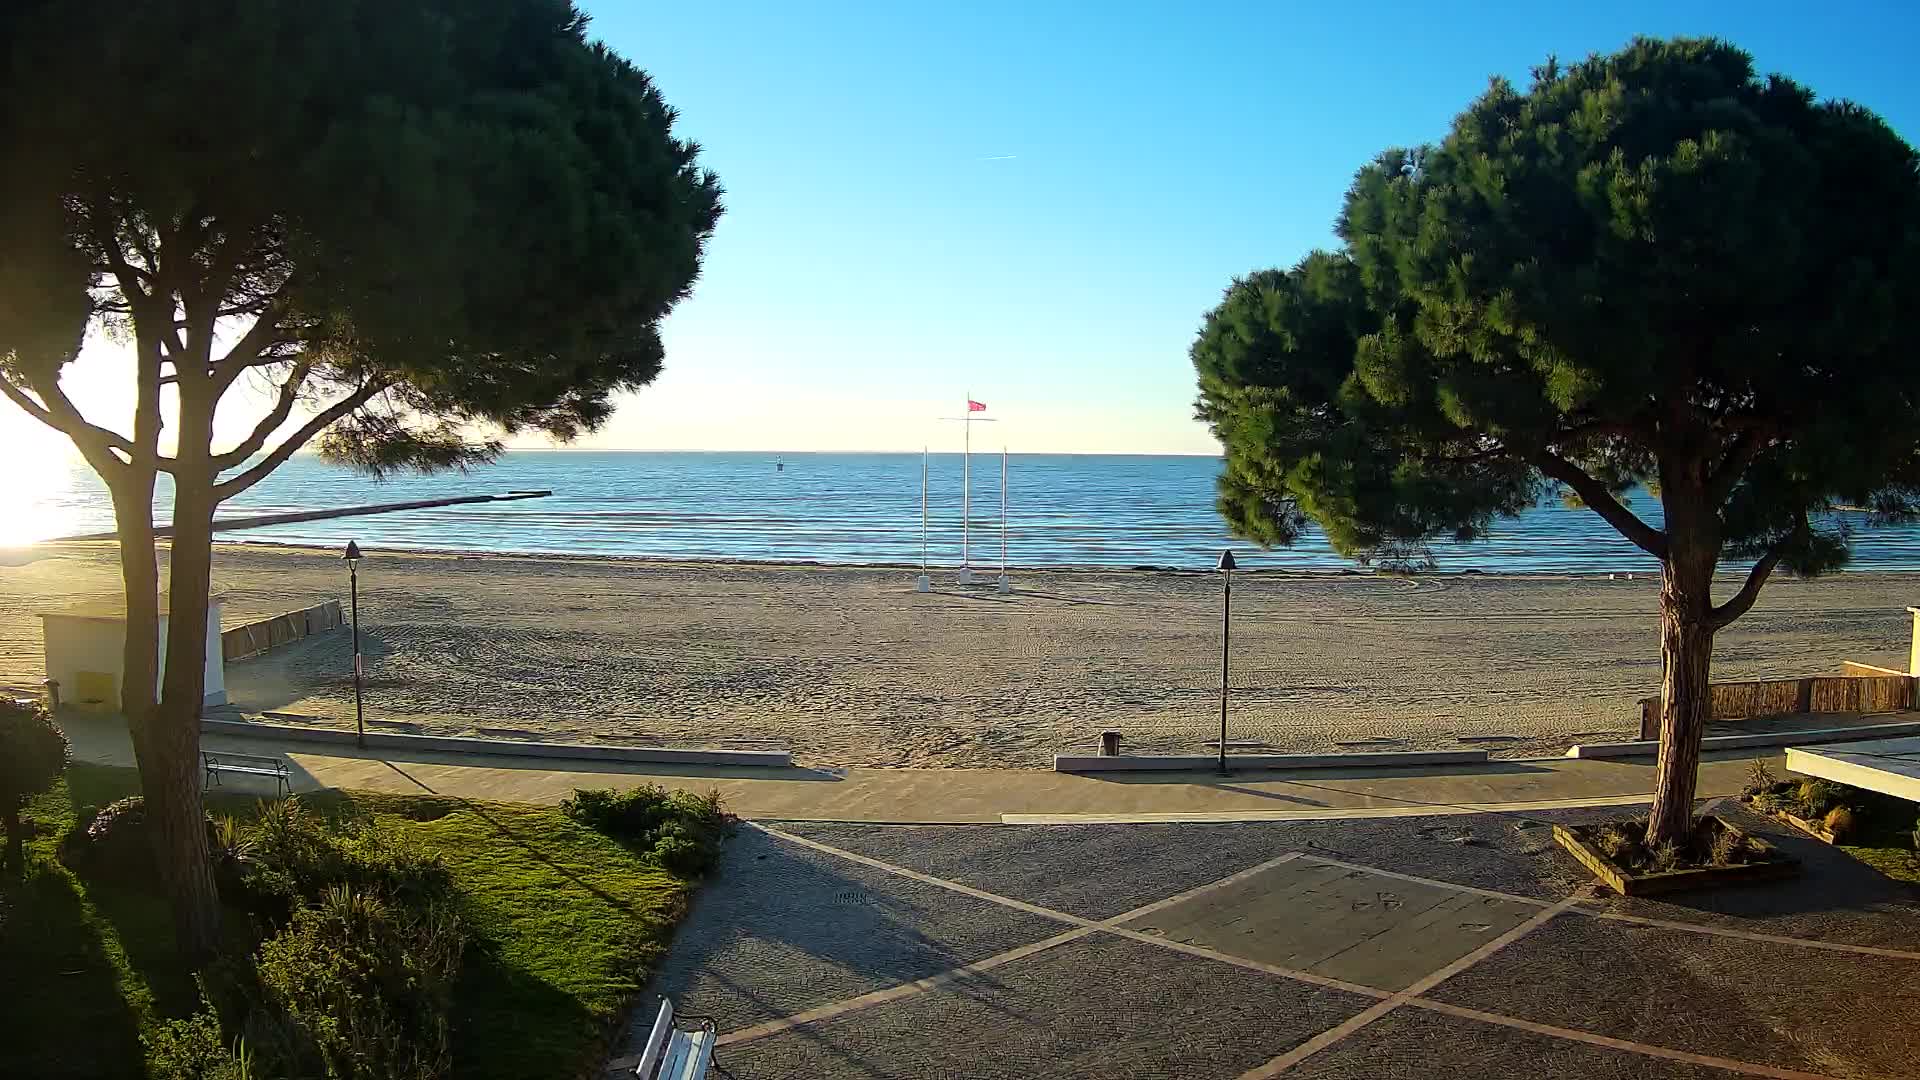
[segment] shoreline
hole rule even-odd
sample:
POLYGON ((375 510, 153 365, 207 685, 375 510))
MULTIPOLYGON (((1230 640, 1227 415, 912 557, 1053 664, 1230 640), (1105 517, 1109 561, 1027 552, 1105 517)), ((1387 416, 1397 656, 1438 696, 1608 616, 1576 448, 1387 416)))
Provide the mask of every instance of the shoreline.
MULTIPOLYGON (((672 569, 735 568, 919 571, 919 563, 879 561, 863 562, 798 559, 762 559, 608 553, 386 546, 370 541, 360 545, 370 558, 386 552, 396 557, 459 560, 500 559, 645 566, 672 569)), ((1592 581, 1618 584, 1660 579, 1658 564, 1645 568, 1606 570, 1562 570, 1516 571, 1478 569, 1407 571, 1362 568, 1320 569, 1289 567, 1240 567, 1234 571, 1236 579, 1248 577, 1323 580, 1407 581, 1477 579, 1492 581, 1592 581)), ((1116 574, 1137 576, 1218 577, 1217 570, 1168 565, 1083 563, 1008 565, 1008 574, 1116 574)), ((213 548, 337 557, 341 548, 322 544, 275 540, 216 539, 213 548)), ((1775 569, 1771 581, 1819 581, 1850 575, 1920 575, 1920 567, 1844 567, 1816 578, 1801 577, 1783 569, 1775 569)), ((118 541, 91 534, 86 536, 43 541, 0 549, 0 555, 16 555, 42 549, 66 549, 116 546, 118 541)), ((1716 580, 1744 580, 1747 572, 1743 565, 1723 563, 1716 571, 1716 580)), ((957 572, 955 565, 934 565, 927 572, 935 576, 957 572)), ((973 566, 976 574, 998 574, 998 564, 973 566)), ((157 548, 170 548, 170 538, 156 537, 157 548)), ((985 590, 993 583, 987 580, 970 588, 985 590)))

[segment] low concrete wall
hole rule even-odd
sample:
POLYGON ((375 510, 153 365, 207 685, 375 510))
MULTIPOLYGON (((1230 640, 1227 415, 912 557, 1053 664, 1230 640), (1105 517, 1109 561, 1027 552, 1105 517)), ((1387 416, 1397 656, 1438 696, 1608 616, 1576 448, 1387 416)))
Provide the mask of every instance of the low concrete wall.
MULTIPOLYGON (((1450 751, 1394 751, 1315 754, 1228 755, 1228 768, 1238 770, 1484 764, 1490 759, 1485 750, 1454 750, 1450 751)), ((1218 755, 1144 756, 1055 755, 1054 771, 1065 773, 1140 771, 1179 771, 1202 772, 1218 770, 1218 755)))
MULTIPOLYGON (((387 733, 370 731, 365 734, 365 745, 370 749, 387 748, 505 756, 550 758, 600 762, 791 767, 791 754, 785 751, 703 750, 518 741, 387 733)), ((270 739, 338 746, 353 746, 357 740, 355 731, 335 728, 315 728, 202 718, 201 727, 204 734, 270 739)))
POLYGON ((336 600, 308 608, 282 614, 227 630, 221 634, 221 646, 224 659, 230 661, 248 658, 314 634, 330 631, 344 625, 341 604, 336 600))
MULTIPOLYGON (((1701 739, 1703 752, 1835 742, 1920 734, 1920 722, 1902 722, 1887 724, 1728 736, 1712 736, 1701 739)), ((1620 758, 1657 756, 1658 740, 1639 740, 1624 742, 1579 744, 1570 748, 1564 756, 1573 758, 1620 758)))

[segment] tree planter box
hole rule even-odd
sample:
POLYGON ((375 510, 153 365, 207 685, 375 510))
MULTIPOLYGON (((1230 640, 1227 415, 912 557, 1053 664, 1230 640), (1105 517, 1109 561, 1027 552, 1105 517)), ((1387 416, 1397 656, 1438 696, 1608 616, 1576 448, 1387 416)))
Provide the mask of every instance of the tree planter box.
MULTIPOLYGON (((1557 841, 1610 888, 1624 896, 1648 896, 1692 889, 1776 880, 1799 875, 1800 867, 1797 860, 1778 852, 1768 860, 1738 865, 1702 867, 1655 873, 1635 873, 1622 868, 1584 838, 1577 829, 1554 824, 1553 832, 1557 841)), ((1722 819, 1714 818, 1723 829, 1740 832, 1722 819)))
POLYGON ((1831 845, 1838 843, 1838 837, 1821 823, 1804 819, 1785 810, 1771 809, 1760 805, 1751 797, 1743 796, 1742 800, 1754 811, 1788 824, 1813 837, 1831 845))

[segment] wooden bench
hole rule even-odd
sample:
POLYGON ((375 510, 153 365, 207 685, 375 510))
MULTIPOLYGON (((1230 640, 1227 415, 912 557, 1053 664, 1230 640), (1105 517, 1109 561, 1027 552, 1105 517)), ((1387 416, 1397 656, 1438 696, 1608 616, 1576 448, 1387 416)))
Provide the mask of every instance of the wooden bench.
POLYGON ((687 1032, 677 1027, 671 1001, 663 999, 649 1036, 643 1047, 634 1075, 639 1080, 704 1080, 711 1065, 718 1030, 711 1020, 703 1021, 697 1030, 687 1032))
POLYGON ((220 773, 231 773, 274 778, 276 794, 292 795, 288 764, 280 758, 226 753, 203 753, 203 792, 210 785, 220 785, 220 773))

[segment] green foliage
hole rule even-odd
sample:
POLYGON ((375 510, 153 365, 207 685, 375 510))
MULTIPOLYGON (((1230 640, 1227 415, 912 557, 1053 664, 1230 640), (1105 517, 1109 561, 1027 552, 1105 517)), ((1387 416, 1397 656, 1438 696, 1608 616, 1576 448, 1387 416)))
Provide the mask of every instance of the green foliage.
POLYGON ((303 904, 317 902, 345 886, 365 897, 386 900, 413 911, 447 903, 454 887, 444 861, 398 830, 368 818, 331 823, 293 799, 261 804, 257 817, 245 838, 246 856, 241 862, 240 887, 249 895, 287 915, 303 904))
POLYGON ((71 753, 68 740, 42 706, 30 700, 0 699, 0 815, 6 834, 4 866, 22 866, 24 859, 25 831, 19 814, 31 797, 49 789, 58 781, 71 753))
POLYGON ((1796 792, 1798 816, 1810 821, 1820 819, 1843 800, 1846 791, 1839 785, 1820 779, 1808 779, 1801 782, 1796 792))
POLYGON ((345 1080, 429 1080, 449 1074, 452 1055, 449 1022, 453 986, 465 941, 457 918, 443 905, 411 910, 344 887, 331 888, 315 905, 300 908, 287 929, 261 946, 257 969, 261 987, 323 1063, 327 1077, 345 1080))
POLYGON ((458 466, 486 456, 497 445, 461 429, 470 422, 539 429, 565 439, 605 421, 613 394, 651 382, 663 360, 658 323, 689 290, 720 212, 720 184, 697 164, 698 146, 674 135, 675 114, 643 71, 586 36, 586 19, 568 0, 263 0, 237 13, 179 0, 127 6, 102 0, 30 0, 8 6, 8 64, 0 70, 0 143, 11 166, 0 182, 0 221, 11 240, 0 265, 0 323, 0 352, 21 375, 49 373, 70 360, 87 320, 123 321, 150 341, 164 336, 132 293, 136 272, 112 270, 121 258, 194 303, 217 301, 205 314, 266 315, 283 329, 260 356, 336 397, 370 379, 392 385, 387 407, 358 410, 330 432, 324 450, 368 470, 458 466), (78 83, 62 75, 77 54, 89 57, 90 77, 78 83), (206 138, 209 116, 235 138, 206 138))
POLYGON ((1561 484, 1657 557, 1674 551, 1697 578, 1722 554, 1761 557, 1809 574, 1843 562, 1849 533, 1820 513, 1841 500, 1894 517, 1914 514, 1920 489, 1920 443, 1910 419, 1920 407, 1920 370, 1909 345, 1920 325, 1920 178, 1913 149, 1875 115, 1849 102, 1823 102, 1784 77, 1757 78, 1748 55, 1718 40, 1637 40, 1618 53, 1538 69, 1526 91, 1496 78, 1437 145, 1387 151, 1357 173, 1337 224, 1342 247, 1236 280, 1205 320, 1191 351, 1200 386, 1198 410, 1226 447, 1220 510, 1236 533, 1264 545, 1291 543, 1310 520, 1345 554, 1406 561, 1434 537, 1472 538, 1561 484), (1666 512, 1664 533, 1644 524, 1615 496, 1639 483, 1656 485, 1666 512))
POLYGON ((576 822, 606 834, 651 857, 660 866, 681 876, 694 877, 709 871, 717 860, 726 837, 731 834, 736 819, 725 811, 717 791, 702 795, 682 790, 669 791, 655 784, 621 792, 604 789, 578 789, 562 805, 562 811, 576 822))
POLYGON ((1748 783, 1745 789, 1745 794, 1756 795, 1770 791, 1778 781, 1765 758, 1756 758, 1750 762, 1748 773, 1748 783))
MULTIPOLYGON (((293 800, 308 812, 295 829, 333 832, 349 848, 363 832, 392 833, 397 843, 440 860, 451 883, 444 905, 455 912, 470 942, 452 989, 450 1024, 453 1080, 520 1080, 525 1077, 588 1075, 608 1058, 611 1038, 686 908, 687 884, 611 838, 571 822, 554 807, 485 803, 435 797, 329 792, 293 800)), ((172 946, 171 922, 149 881, 76 875, 51 857, 57 836, 33 838, 33 878, 0 885, 7 932, 0 932, 0 971, 6 972, 8 1007, 0 1010, 0 1076, 170 1077, 142 1059, 142 1042, 155 1054, 171 1019, 206 1014, 201 1035, 176 1034, 168 1045, 197 1042, 204 1055, 168 1050, 175 1060, 196 1062, 202 1077, 318 1078, 325 1070, 305 1033, 277 1007, 252 966, 258 943, 248 928, 271 934, 290 924, 277 897, 264 898, 261 920, 230 910, 230 958, 203 972, 199 987, 172 946), (240 1062, 244 1054, 250 1074, 221 1073, 240 1062)), ((36 819, 70 830, 78 807, 110 803, 138 786, 133 770, 74 764, 63 783, 29 805, 36 819)), ((253 856, 254 818, 275 806, 235 799, 221 807, 235 814, 243 861, 253 856)), ((221 892, 229 902, 256 899, 236 885, 221 892)))
POLYGON ((210 1009, 204 1009, 187 1018, 166 1020, 142 1037, 146 1053, 148 1077, 152 1080, 255 1080, 253 1055, 242 1039, 230 1045, 224 1041, 218 1016, 210 1009))

